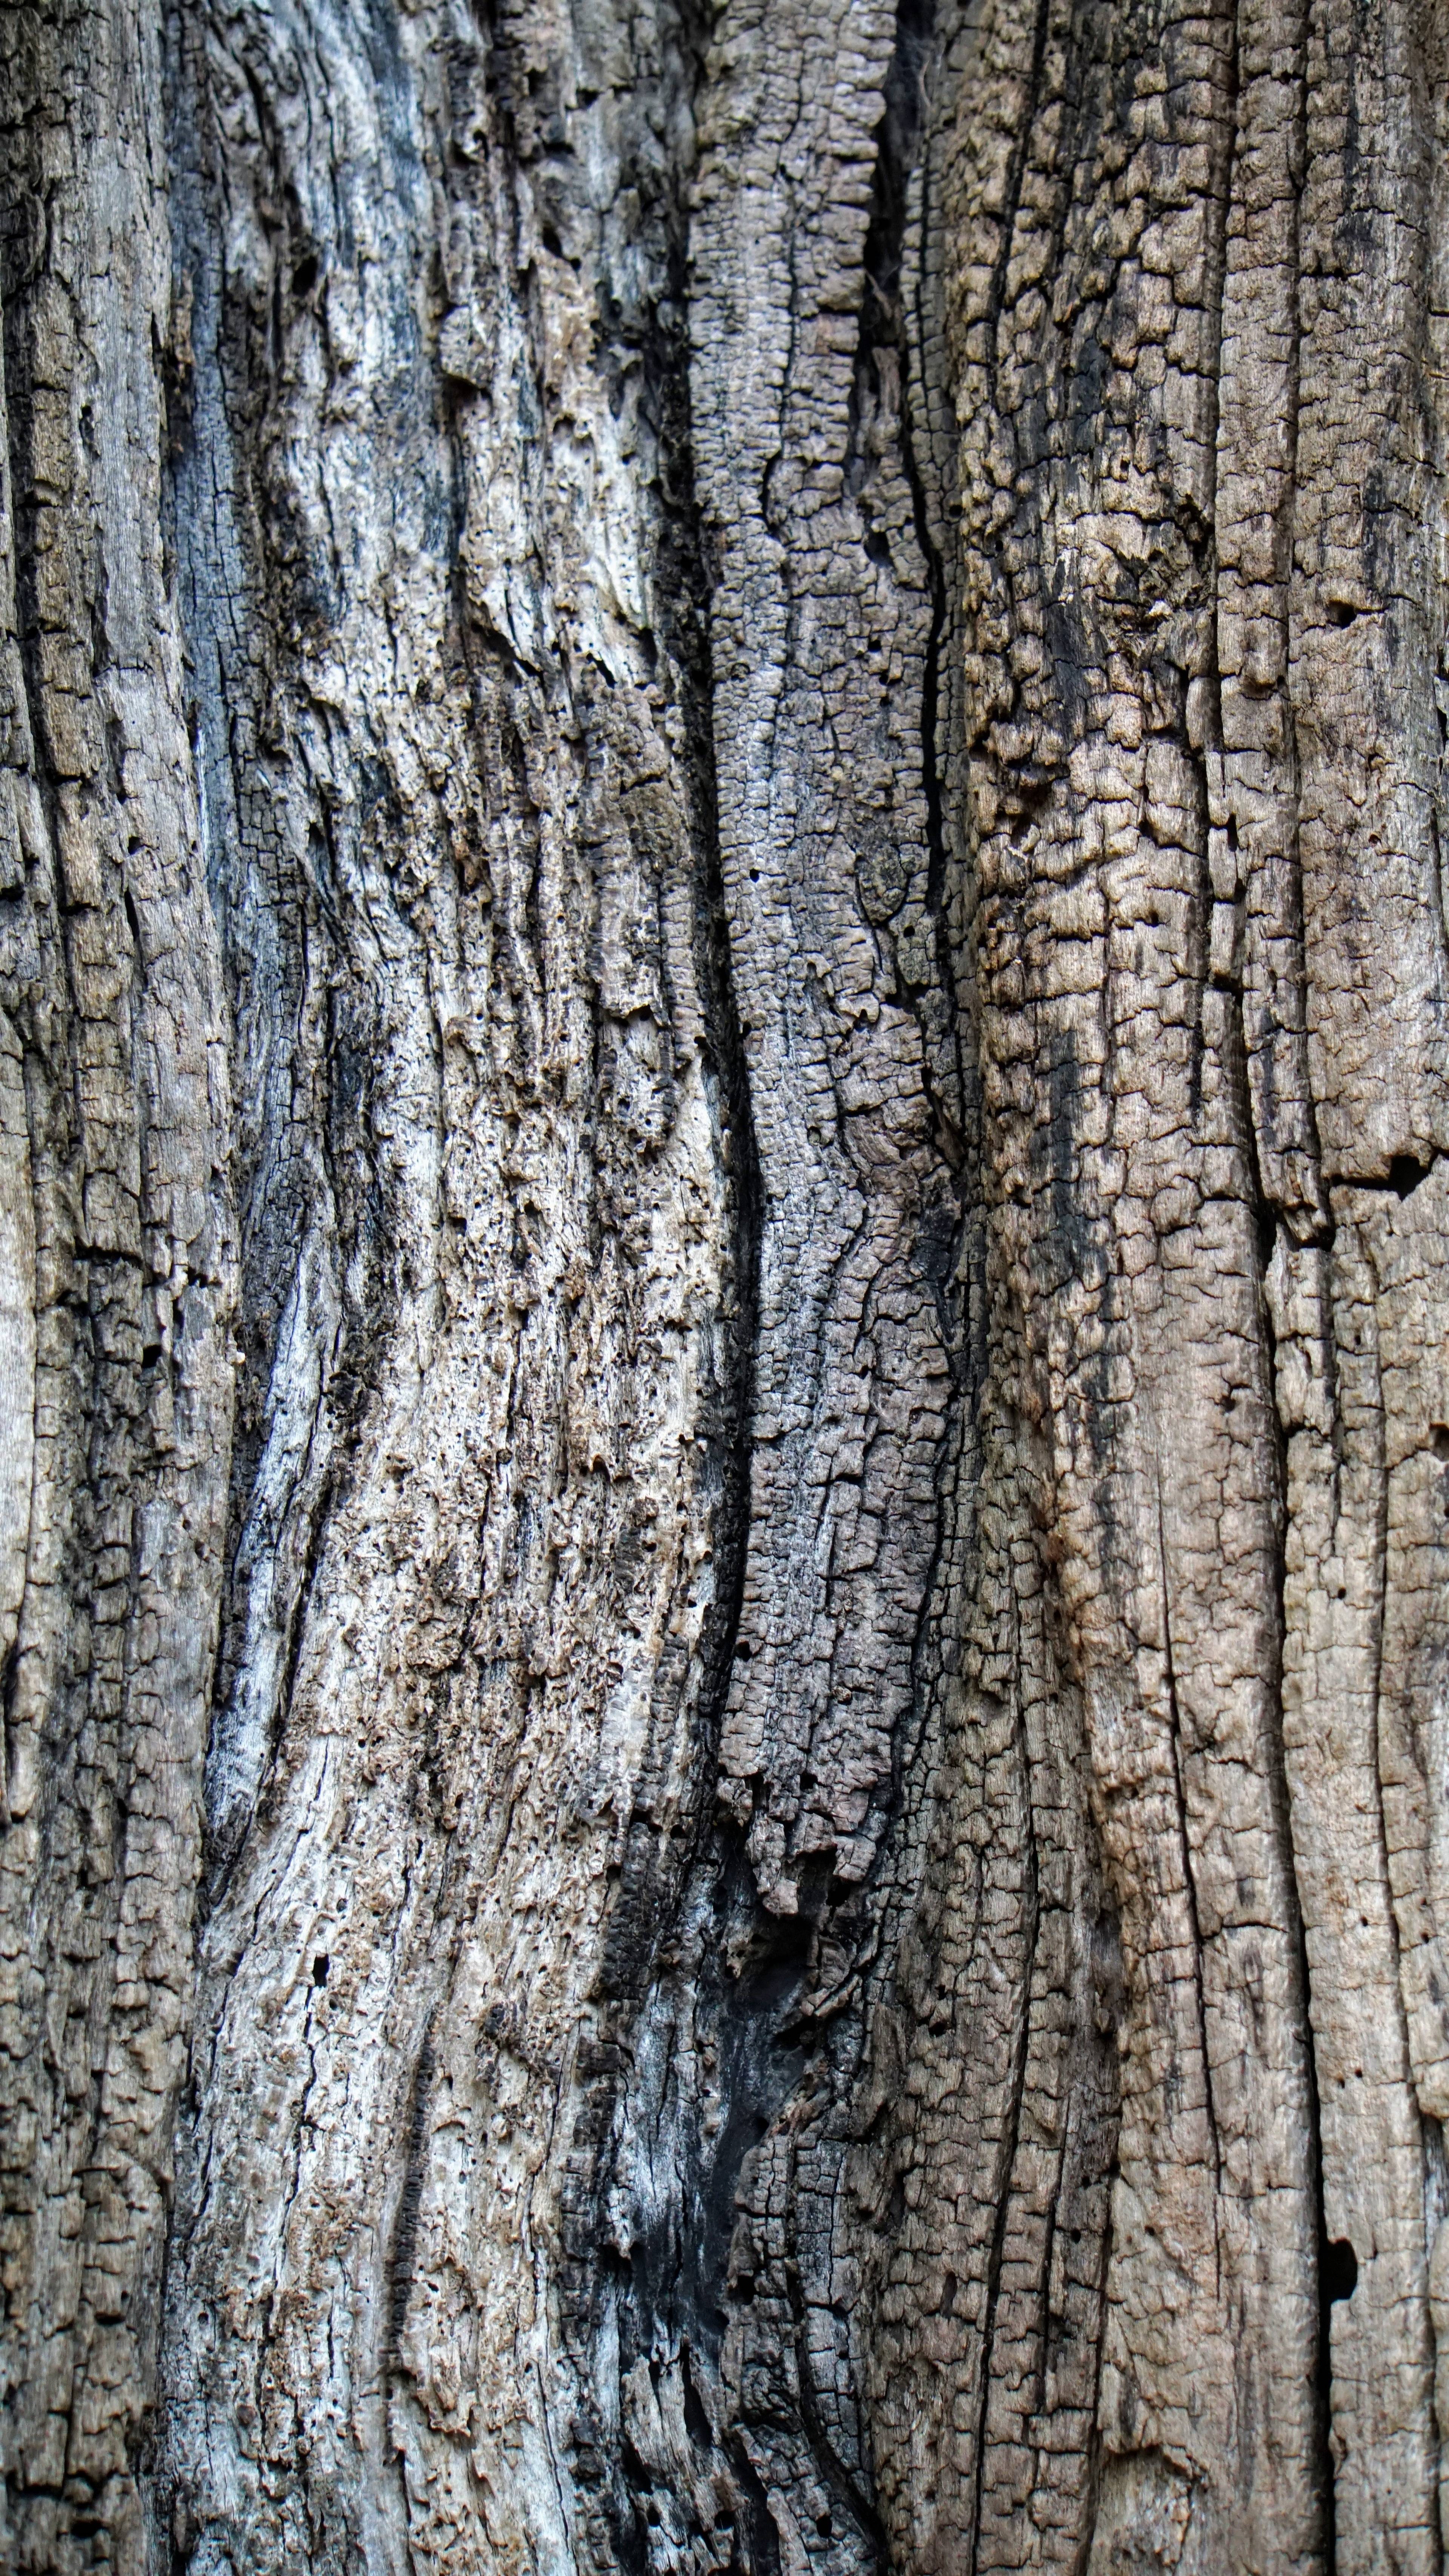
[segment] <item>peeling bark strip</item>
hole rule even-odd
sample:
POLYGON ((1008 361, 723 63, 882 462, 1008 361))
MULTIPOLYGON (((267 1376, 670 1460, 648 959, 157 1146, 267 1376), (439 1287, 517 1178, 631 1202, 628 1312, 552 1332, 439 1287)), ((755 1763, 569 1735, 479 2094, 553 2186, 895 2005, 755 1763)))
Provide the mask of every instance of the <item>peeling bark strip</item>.
POLYGON ((1423 2576, 1442 2567, 1449 2390, 1449 1068, 1445 888, 1449 24, 1429 0, 1011 0, 639 0, 47 1, 0 14, 0 1628, 4 2567, 138 2576, 463 2570, 1125 2576, 1423 2576))

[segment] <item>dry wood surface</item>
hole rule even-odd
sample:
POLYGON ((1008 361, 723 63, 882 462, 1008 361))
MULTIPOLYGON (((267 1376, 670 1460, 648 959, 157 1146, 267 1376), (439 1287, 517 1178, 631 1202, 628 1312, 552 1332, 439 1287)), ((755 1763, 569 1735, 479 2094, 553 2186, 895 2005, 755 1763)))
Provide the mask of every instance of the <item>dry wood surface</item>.
POLYGON ((0 2569, 37 2576, 1444 2576, 1449 2469, 1449 0, 3 0, 0 26, 0 2569))

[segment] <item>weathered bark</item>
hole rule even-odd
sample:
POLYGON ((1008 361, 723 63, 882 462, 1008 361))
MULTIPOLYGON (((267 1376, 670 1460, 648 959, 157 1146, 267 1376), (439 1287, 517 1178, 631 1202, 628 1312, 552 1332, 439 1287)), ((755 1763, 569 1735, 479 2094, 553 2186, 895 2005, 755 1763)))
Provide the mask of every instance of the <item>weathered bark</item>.
POLYGON ((5 2565, 35 2571, 625 2570, 1407 2576, 1438 2568, 1449 2385, 1449 943, 1444 905, 1449 24, 1430 0, 1214 0, 1190 17, 1145 0, 635 0, 42 0, 1 17, 0 1517, 5 2565))

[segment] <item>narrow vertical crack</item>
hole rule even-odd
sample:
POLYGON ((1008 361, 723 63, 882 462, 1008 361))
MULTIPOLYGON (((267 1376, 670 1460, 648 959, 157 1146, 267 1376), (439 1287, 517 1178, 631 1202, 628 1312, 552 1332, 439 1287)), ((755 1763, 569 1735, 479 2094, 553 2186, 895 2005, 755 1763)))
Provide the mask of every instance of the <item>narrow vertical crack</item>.
POLYGON ((793 2189, 788 2205, 787 2254, 786 2272, 798 2360, 802 2423, 824 2487, 847 2518, 853 2522, 872 2561, 883 2571, 889 2568, 889 2544, 882 2523, 860 2481, 850 2475, 838 2458, 820 2411, 808 2342, 806 2308, 798 2262, 795 2258, 797 2196, 793 2189))
POLYGON ((1317 2345, 1314 2375, 1318 2490, 1321 2498, 1323 2565, 1331 2574, 1336 2562, 1335 2470, 1331 2445, 1331 2359, 1328 2260, 1322 2122, 1306 1924, 1297 1879, 1284 1732, 1283 1661, 1285 1649, 1289 1495, 1287 1442, 1276 1399, 1277 1355, 1272 1315, 1265 1282, 1276 1234, 1276 1217, 1263 1192, 1247 1096, 1245 1064, 1240 1056, 1243 1103, 1257 1229, 1265 1411, 1271 1441, 1274 1496, 1272 1562, 1274 1666, 1268 1679, 1272 1716, 1269 1740, 1272 1762, 1269 1784, 1290 1920, 1287 1928, 1296 1969, 1307 2115, 1307 2184, 1314 2225, 1317 2345))
MULTIPOLYGON (((1307 2121, 1306 2166, 1312 2225, 1317 2328, 1314 2376, 1316 2472, 1324 2566, 1333 2569, 1337 2549, 1335 2471, 1331 2439, 1331 2252, 1326 2219, 1323 2131, 1307 1927, 1299 1891, 1284 1726, 1283 1673, 1287 1639, 1287 1575, 1290 1503, 1288 1442, 1279 1407, 1277 1345, 1266 1278, 1280 1228, 1293 1218, 1292 1235, 1322 1234, 1323 1221, 1304 1227, 1303 1212, 1275 1205, 1266 1186, 1250 1074, 1244 990, 1239 983, 1230 994, 1239 1121, 1249 1170, 1258 1260, 1265 1417, 1272 1446, 1272 1628, 1274 1668, 1270 1677, 1270 1779, 1292 1955, 1295 1961, 1307 2121)), ((1277 587, 1285 666, 1278 693, 1283 728, 1282 751, 1292 809, 1290 846, 1284 854, 1290 873, 1290 935, 1302 961, 1304 930, 1298 823, 1300 799, 1296 719, 1290 683, 1291 644, 1289 595, 1296 527, 1302 325, 1301 203, 1307 151, 1307 89, 1304 60, 1306 12, 1294 11, 1290 61, 1294 98, 1288 173, 1292 190, 1288 246, 1292 332, 1286 383, 1285 466, 1277 550, 1277 587)), ((1304 1094, 1319 1220, 1325 1220, 1312 1092, 1304 1094)), ((1239 82, 1235 79, 1233 150, 1229 168, 1229 211, 1239 163, 1242 112, 1239 82)), ((1221 684, 1215 644, 1212 675, 1220 703, 1221 684)), ((1235 71, 1241 42, 1235 13, 1235 71)), ((1244 899, 1253 901, 1250 876, 1244 899)))
POLYGON ((1168 1560, 1160 1482, 1157 1498, 1157 1531, 1166 1679, 1175 1806, 1193 1957, 1193 1970, 1207 2121, 1213 2158, 1214 2230, 1217 2289, 1221 2293, 1221 2251, 1219 2201, 1222 2190, 1223 2168, 1220 2136, 1215 2105, 1210 2045, 1206 2014, 1203 1937, 1182 1772, 1181 1745, 1182 1730, 1172 1644, 1168 1560))
MULTIPOLYGON (((736 993, 719 829, 710 620, 712 571, 697 493, 687 319, 689 290, 687 172, 673 166, 654 185, 665 247, 662 289, 642 320, 604 303, 604 364, 641 364, 659 459, 654 495, 660 511, 650 600, 680 701, 683 775, 688 804, 694 966, 703 1005, 705 1064, 724 1169, 728 1232, 722 1370, 700 1418, 704 1475, 714 1484, 713 1586, 699 1641, 689 1767, 692 1797, 672 1847, 659 1850, 648 1818, 638 1817, 603 1932, 596 1988, 606 2036, 593 2050, 577 2136, 589 2168, 565 2225, 579 2311, 567 2330, 586 2393, 592 2384, 599 2319, 612 2308, 622 2383, 633 2358, 679 2353, 687 2387, 685 2411, 695 2445, 715 2458, 738 2499, 733 2551, 758 2576, 776 2576, 781 2552, 763 2487, 738 2436, 719 2431, 694 2382, 716 2368, 739 2168, 799 2065, 797 2053, 770 2054, 781 2001, 796 1989, 804 1965, 785 1956, 806 1927, 792 1922, 729 1975, 724 1933, 755 1907, 739 1831, 712 1809, 716 1759, 737 1655, 750 1532, 763 1200, 744 1031, 736 993), (681 2041, 679 1959, 700 1945, 692 2040, 716 2051, 720 2123, 711 2140, 697 2134, 704 2107, 675 2067, 657 2104, 643 2098, 649 2060, 662 2046, 673 2064, 681 2041), (659 2124, 651 2143, 661 2204, 636 2214, 629 2250, 600 2263, 611 2229, 603 2214, 619 2140, 659 2124)), ((644 2565, 657 2512, 656 2475, 624 2429, 611 2435, 588 2394, 574 2430, 573 2471, 597 2508, 619 2565, 644 2565)), ((697 108, 709 34, 706 11, 687 0, 673 25, 683 89, 697 108)))
MULTIPOLYGON (((884 108, 877 132, 871 213, 863 254, 863 294, 847 433, 846 490, 862 496, 869 469, 862 442, 862 424, 876 392, 880 352, 893 351, 899 370, 899 459, 910 498, 913 531, 924 569, 929 612, 923 659, 920 718, 920 782, 926 815, 927 849, 926 903, 933 920, 937 973, 950 991, 946 835, 941 740, 942 659, 951 618, 946 569, 933 530, 928 495, 912 425, 912 400, 926 408, 920 311, 907 313, 904 284, 912 180, 919 166, 922 178, 918 255, 924 277, 932 208, 922 146, 930 107, 930 77, 938 51, 938 0, 899 0, 894 48, 884 84, 884 108)), ((950 1161, 960 1163, 958 1114, 941 1099, 927 1046, 924 1071, 950 1161)), ((868 529, 865 550, 871 554, 881 540, 868 529)))
POLYGON ((975 2403, 975 2436, 970 2515, 971 2537, 966 2576, 981 2576, 981 2534, 987 2493, 986 2460, 990 2402, 993 2386, 992 2357, 1015 2163, 1022 2132, 1032 2018, 1032 2003, 1041 1912, 1035 1816, 1032 1808, 1030 1755, 1019 1705, 1014 1710, 1016 1748, 1020 1775, 1026 1886, 1024 1903, 1025 1921, 1017 2026, 1001 2152, 998 2161, 993 2227, 985 2281, 980 2349, 980 2384, 975 2403))
POLYGON ((1051 18, 1051 0, 1037 0, 1026 100, 1023 105, 1019 131, 1013 144, 1000 215, 1000 234, 988 298, 987 319, 988 341, 987 380, 993 408, 999 404, 998 357, 999 320, 1004 306, 1011 253, 1037 110, 1041 96, 1051 18))
POLYGON ((413 2285, 422 2196, 427 2170, 428 2125, 436 2068, 433 2034, 436 2005, 428 2009, 411 2075, 404 2133, 404 2164, 395 2219, 385 2259, 386 2299, 386 2337, 383 2360, 390 2378, 395 2379, 402 2373, 401 2347, 413 2285))

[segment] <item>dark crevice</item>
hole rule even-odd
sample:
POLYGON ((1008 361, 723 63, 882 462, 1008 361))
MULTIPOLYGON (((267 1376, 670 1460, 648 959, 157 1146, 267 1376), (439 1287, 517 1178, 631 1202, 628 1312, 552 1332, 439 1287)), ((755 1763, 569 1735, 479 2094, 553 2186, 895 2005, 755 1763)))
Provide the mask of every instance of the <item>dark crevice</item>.
POLYGON ((1104 2445, 1100 2419, 1101 2384, 1106 2344, 1105 2322, 1106 2288, 1112 2254, 1115 2193, 1119 2170, 1116 2144, 1106 2179, 1106 2218, 1100 2245, 1098 2281, 1098 2325, 1095 2339, 1092 2399, 1088 2442, 1086 2512, 1083 2520, 1088 2543, 1083 2555, 1086 2560, 1094 2547, 1101 2497, 1104 2445))
MULTIPOLYGON (((615 1908, 606 1981, 617 2029, 689 2029, 712 2054, 710 2137, 700 2133, 704 2102, 671 2087, 657 2114, 617 2077, 602 2090, 591 2126, 624 2094, 634 2135, 669 2125, 658 2164, 673 2168, 659 2206, 637 2212, 635 2242, 612 2286, 623 2379, 635 2354, 689 2350, 691 2372, 717 2373, 727 2317, 778 2293, 774 2275, 727 2277, 741 2216, 735 2200, 747 2156, 769 2136, 822 2040, 810 2001, 821 1930, 830 1925, 858 1963, 872 1947, 860 1889, 835 1879, 827 1853, 801 1872, 799 1913, 777 1918, 761 1910, 742 1832, 727 1816, 701 1813, 669 1898, 644 1857, 636 1893, 615 1908)), ((733 1383, 722 1391, 717 1451, 726 1480, 720 1502, 717 1603, 706 1632, 696 1724, 696 1777, 710 1782, 735 1659, 747 1553, 757 1268, 762 1214, 740 1020, 732 991, 714 800, 707 552, 694 513, 686 369, 678 366, 670 433, 671 476, 682 506, 670 517, 671 595, 689 602, 690 635, 666 638, 674 661, 692 675, 688 710, 698 804, 695 840, 707 923, 701 969, 713 1054, 733 1144, 738 1299, 733 1383)), ((888 345, 909 363, 901 295, 911 169, 920 144, 935 5, 904 0, 887 80, 867 247, 860 359, 848 435, 858 445, 863 375, 888 345)), ((798 2417, 791 2430, 832 2502, 816 2536, 877 2560, 886 2547, 872 2504, 838 2450, 816 2398, 804 2332, 805 2285, 795 2264, 784 2264, 798 2370, 798 2417)), ((945 824, 936 745, 947 584, 930 536, 927 502, 903 422, 901 446, 930 593, 930 629, 920 722, 933 909, 944 902, 945 824)), ((600 2496, 620 2556, 640 2557, 655 2487, 641 2460, 609 2463, 602 2427, 589 2430, 585 2476, 600 2496)), ((765 2576, 780 2563, 780 2540, 747 2452, 749 2412, 723 2446, 739 2493, 733 2561, 765 2576)), ((852 2062, 860 2034, 838 2005, 826 2046, 852 2062)), ((580 2198, 580 2229, 607 2179, 605 2157, 580 2198)), ((884 533, 867 528, 876 560, 890 561, 884 533)), ((696 2396, 695 2441, 710 2433, 707 2412, 696 2396)))
MULTIPOLYGON (((920 720, 921 784, 926 813, 928 860, 925 900, 934 926, 937 977, 944 993, 954 990, 946 909, 947 856, 941 727, 942 655, 951 624, 947 569, 932 529, 930 498, 912 430, 913 399, 924 423, 930 396, 924 377, 925 319, 920 300, 929 266, 929 156, 925 148, 939 50, 938 0, 899 0, 893 51, 885 79, 883 113, 876 130, 871 212, 863 252, 863 291, 847 428, 846 485, 869 515, 869 461, 863 452, 862 424, 880 391, 880 352, 891 350, 898 366, 899 463, 910 495, 913 529, 926 577, 929 619, 923 662, 920 720), (918 166, 921 174, 915 307, 907 308, 906 267, 911 188, 918 166)), ((912 1647, 912 1720, 892 1737, 890 1781, 878 1830, 876 1856, 860 1894, 879 1882, 904 1815, 909 1764, 919 1747, 930 1685, 924 1666, 939 1607, 938 1592, 952 1487, 961 1477, 960 1410, 974 1392, 962 1337, 958 1278, 969 1220, 958 1200, 932 1209, 923 1219, 917 1249, 935 1301, 942 1345, 949 1357, 955 1436, 948 1436, 938 1465, 935 1535, 912 1647)), ((943 1101, 925 1026, 921 1059, 946 1161, 958 1173, 963 1159, 958 1108, 943 1101)), ((867 524, 865 547, 868 558, 891 565, 890 544, 867 524)), ((873 1946, 880 1939, 878 1920, 866 1933, 873 1946)))
POLYGON ((404 2145, 404 2168, 395 2220, 385 2262, 387 2308, 384 2365, 392 2378, 399 2374, 401 2345, 412 2288, 422 2193, 427 2169, 428 2121, 437 2062, 432 2041, 434 2009, 428 2011, 409 2088, 404 2145))
POLYGON ((1019 1705, 1014 1709, 1014 1728, 1025 1812, 1025 1923, 1014 2058, 1010 2078, 1010 2092, 996 2186, 992 2236, 985 2281, 979 2366, 980 2384, 975 2413, 975 2453, 972 2473, 970 2570, 979 2569, 983 2517, 987 2494, 986 2465, 987 2430, 993 2381, 992 2354, 1008 2223, 1012 2204, 1012 2179, 1023 2127, 1031 2027, 1031 2002, 1041 1918, 1041 1903, 1037 1863, 1038 1837, 1031 1796, 1031 1760, 1019 1705))
POLYGON ((1431 1166, 1408 1154, 1399 1154, 1391 1159, 1387 1179, 1387 1186, 1401 1202, 1406 1201, 1428 1175, 1431 1166))
POLYGON ((1306 1926, 1298 1887, 1283 1719, 1283 1659, 1285 1650, 1288 1517, 1288 1443, 1276 1402, 1277 1348, 1266 1284, 1267 1268, 1277 1244, 1278 1221, 1262 1187, 1243 1059, 1239 1085, 1257 1227, 1264 1413, 1272 1453, 1273 1549, 1271 1562, 1273 1667, 1267 1678, 1273 1724, 1267 1741, 1272 1764, 1269 1783, 1289 1921, 1286 1927, 1295 1966, 1308 2119, 1306 2184, 1315 2236, 1318 2325, 1314 2378, 1317 2412, 1316 2449, 1323 2528, 1324 2563, 1330 2570, 1335 2564, 1336 2522, 1333 2455, 1331 2450, 1329 2300, 1325 2287, 1324 2250, 1327 2244, 1321 2107, 1306 1926))
POLYGON ((0 1828, 8 1828, 12 1820, 9 1799, 15 1752, 15 1692, 19 1652, 19 1628, 0 1664, 0 1727, 3 1731, 3 1767, 0 1771, 0 1828))
POLYGON ((731 2576, 781 2576, 782 2558, 779 2536, 762 2483, 738 2434, 730 2444, 732 2463, 745 2499, 744 2532, 737 2522, 730 2564, 731 2576))
POLYGON ((1351 2299, 1358 2280, 1358 2262, 1354 2247, 1347 2239, 1324 2239, 1320 2254, 1320 2274, 1321 2292, 1325 2308, 1351 2299))
POLYGON ((1181 1761, 1181 1716, 1178 1702, 1171 1633, 1168 1557, 1160 1488, 1156 1507, 1166 1679, 1175 1803, 1193 1958, 1195 1996, 1202 2060, 1205 2106, 1213 2157, 1215 2255, 1218 2265, 1218 2287, 1221 2291, 1221 2244, 1217 2201, 1221 2198, 1223 2174, 1221 2144, 1213 2091, 1211 2047, 1206 2018, 1203 1941, 1181 1761))
POLYGON ((798 2364, 802 2422, 821 2479, 845 2518, 853 2523, 868 2551, 883 2570, 889 2566, 889 2546, 885 2531, 873 2505, 840 2460, 820 2415, 808 2340, 805 2302, 798 2264, 794 2259, 796 2194, 792 2191, 789 2203, 789 2247, 786 2270, 798 2364))
POLYGON ((1413 1196, 1423 1182, 1431 1176, 1441 1158, 1437 1148, 1421 1148, 1417 1152, 1399 1152, 1390 1158, 1386 1171, 1373 1175, 1340 1172, 1334 1175, 1334 1185, 1340 1189, 1372 1195, 1393 1196, 1402 1204, 1413 1196))
POLYGON ((1051 0, 1037 0, 1031 63, 1025 106, 1018 135, 1014 140, 1000 218, 1000 236, 988 300, 986 323, 989 342, 987 378, 992 408, 999 409, 998 336, 1015 229, 1038 104, 1041 97, 1048 35, 1051 22, 1051 0))
MULTIPOLYGON (((883 114, 876 130, 872 202, 863 255, 863 292, 847 425, 845 486, 866 513, 864 549, 870 560, 893 570, 889 539, 869 522, 868 486, 872 462, 865 448, 864 423, 885 401, 880 360, 888 350, 896 361, 899 416, 899 460, 911 501, 913 530, 925 572, 930 617, 923 660, 920 730, 922 791, 926 810, 928 858, 926 904, 935 918, 938 971, 950 989, 944 908, 947 870, 945 821, 939 745, 942 653, 950 617, 946 573, 932 530, 931 512, 911 424, 912 392, 924 408, 927 389, 918 382, 922 361, 921 316, 907 314, 904 284, 911 183, 921 160, 937 34, 937 0, 899 0, 893 53, 885 78, 883 114)), ((954 1121, 938 1099, 937 1112, 947 1129, 952 1162, 960 1156, 954 1121)), ((923 201, 920 220, 922 263, 932 209, 923 201)))
MULTIPOLYGON (((252 1798, 241 1798, 213 1813, 214 1797, 208 1796, 202 1873, 197 1902, 196 1937, 200 1943, 207 1923, 222 1902, 266 1796, 268 1770, 283 1739, 293 1702, 312 1598, 341 1483, 341 1473, 335 1466, 325 1478, 312 1514, 300 1578, 288 1621, 284 1662, 264 1769, 252 1798)), ((212 1737, 208 1766, 223 1740, 228 1701, 219 1688, 213 1699, 212 1737)), ((233 1558, 240 1541, 240 1531, 233 1536, 233 1558)), ((223 1670, 218 1656, 218 1679, 223 1670)))
MULTIPOLYGON (((1325 2220, 1323 2135, 1306 1924, 1299 1894, 1284 1734, 1283 1671, 1287 1621, 1288 1441, 1277 1406, 1277 1350, 1266 1279, 1283 1227, 1304 1240, 1304 1213, 1274 1204, 1265 1185, 1248 1068, 1248 1039, 1241 992, 1233 998, 1234 1087, 1238 1095, 1240 1131, 1248 1165, 1258 1261, 1264 1415, 1272 1462, 1272 1670, 1265 1678, 1269 1695, 1270 1789, 1298 1996, 1297 2010, 1307 2108, 1306 2181, 1317 2289, 1317 2341, 1314 2370, 1317 2421, 1314 2435, 1324 2563, 1331 2570, 1336 2556, 1336 2516, 1331 2431, 1329 2313, 1334 2291, 1325 2220)), ((1300 10, 1292 42, 1296 90, 1290 258, 1293 278, 1293 315, 1287 403, 1287 467, 1279 561, 1292 563, 1296 522, 1301 343, 1299 218, 1306 157, 1306 90, 1303 75, 1304 24, 1300 10)), ((1277 691, 1292 806, 1291 839, 1284 857, 1290 870, 1291 927, 1301 972, 1303 956, 1302 876, 1299 843, 1299 780, 1295 714, 1288 691, 1277 691)), ((1312 1159, 1312 1235, 1323 1237, 1327 1214, 1311 1092, 1305 1092, 1309 1147, 1312 1159)), ((1229 816, 1229 847, 1240 846, 1236 816, 1229 816)))
POLYGON ((1296 1878, 1292 1928, 1302 2000, 1305 2080, 1308 2094, 1308 2178, 1311 2203, 1315 2216, 1318 2322, 1314 2383, 1318 2415, 1317 2438, 1319 2488, 1323 2518, 1323 2556, 1326 2569, 1336 2566, 1336 2503, 1335 2472, 1331 2441, 1331 2363, 1330 2308, 1333 2298, 1326 2226, 1321 2102, 1313 2027, 1311 1972, 1301 1905, 1296 1901, 1296 1878))
MULTIPOLYGON (((595 1991, 606 2036, 590 2050, 578 2141, 588 2160, 565 2217, 567 2338, 579 2349, 587 2389, 600 2320, 613 2308, 621 2385, 638 2358, 677 2353, 690 2439, 737 2494, 731 2562, 751 2576, 779 2576, 780 2543, 761 2483, 736 2432, 719 2447, 700 2384, 716 2378, 730 2295, 726 2281, 740 2169, 800 2077, 804 2053, 780 2034, 805 1974, 813 1929, 807 1919, 762 1916, 739 1829, 712 1809, 717 1754, 738 1643, 748 1553, 762 1197, 743 1026, 736 998, 718 828, 710 632, 711 562, 696 493, 687 338, 688 251, 685 173, 635 174, 647 224, 665 234, 663 291, 641 316, 601 294, 600 359, 606 369, 643 367, 644 406, 658 438, 659 530, 652 593, 662 659, 678 693, 689 809, 695 968, 704 1005, 705 1051, 727 1180, 730 1242, 722 1371, 703 1407, 704 1477, 714 1480, 714 1590, 699 1643, 688 1774, 694 1794, 672 1837, 662 1839, 649 1815, 635 1816, 604 1932, 595 1991), (651 2131, 657 2119, 671 2134, 657 2143, 668 2185, 659 2203, 633 2213, 633 2240, 619 2261, 599 2262, 616 2135, 651 2131), (676 2042, 683 2016, 714 2053, 718 2124, 711 2139, 698 2133, 703 2104, 683 2092, 676 2042), (640 2098, 640 2066, 665 2031, 666 2092, 656 2105, 640 2098)), ((635 2444, 596 2420, 588 2398, 573 2431, 575 2475, 619 2565, 644 2568, 660 2514, 694 2512, 688 2496, 665 2497, 635 2444)), ((708 31, 704 12, 692 6, 674 22, 681 81, 692 96, 700 90, 708 31)))

